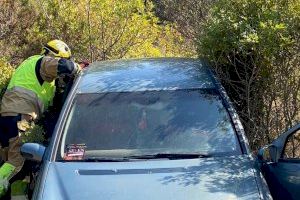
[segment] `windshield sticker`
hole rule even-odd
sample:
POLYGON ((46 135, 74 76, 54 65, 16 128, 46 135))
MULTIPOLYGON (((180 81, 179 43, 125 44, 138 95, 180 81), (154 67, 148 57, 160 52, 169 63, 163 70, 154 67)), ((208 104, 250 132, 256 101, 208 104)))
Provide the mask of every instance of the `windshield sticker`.
POLYGON ((64 155, 64 160, 82 160, 85 154, 86 145, 84 144, 69 144, 68 146, 67 144, 66 150, 65 157, 64 155))

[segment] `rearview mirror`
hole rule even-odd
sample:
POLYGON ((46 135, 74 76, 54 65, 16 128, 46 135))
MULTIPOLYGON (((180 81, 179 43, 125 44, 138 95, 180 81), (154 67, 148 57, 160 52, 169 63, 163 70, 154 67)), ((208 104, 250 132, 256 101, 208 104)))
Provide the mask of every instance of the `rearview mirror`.
POLYGON ((21 150, 21 155, 26 159, 40 162, 42 159, 46 148, 42 145, 35 143, 26 143, 22 145, 21 150))
POLYGON ((267 145, 260 149, 258 153, 258 159, 260 162, 269 163, 276 163, 278 159, 277 158, 277 147, 275 145, 271 144, 272 145, 267 145))

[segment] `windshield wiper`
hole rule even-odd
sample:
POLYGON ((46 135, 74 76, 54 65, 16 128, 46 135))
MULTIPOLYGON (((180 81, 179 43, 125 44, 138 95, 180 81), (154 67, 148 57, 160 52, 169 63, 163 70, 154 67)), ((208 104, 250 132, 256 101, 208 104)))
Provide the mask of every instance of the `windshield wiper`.
POLYGON ((157 154, 153 154, 139 155, 135 155, 126 157, 124 158, 133 159, 155 159, 166 158, 171 160, 180 159, 185 159, 202 158, 207 158, 212 156, 207 154, 188 153, 159 153, 157 154))
POLYGON ((59 160, 57 161, 64 162, 127 162, 131 160, 127 158, 117 158, 101 157, 89 157, 79 160, 73 159, 75 160, 59 160))
POLYGON ((82 161, 87 162, 127 162, 131 160, 127 158, 115 158, 111 157, 113 158, 107 157, 90 157, 86 158, 82 161))
POLYGON ((127 162, 135 160, 140 160, 157 159, 161 159, 163 158, 171 160, 181 159, 185 159, 204 158, 208 158, 213 156, 208 154, 187 153, 159 153, 157 154, 153 154, 135 155, 123 157, 114 158, 106 157, 89 157, 79 160, 73 159, 75 160, 59 160, 57 161, 66 162, 127 162))

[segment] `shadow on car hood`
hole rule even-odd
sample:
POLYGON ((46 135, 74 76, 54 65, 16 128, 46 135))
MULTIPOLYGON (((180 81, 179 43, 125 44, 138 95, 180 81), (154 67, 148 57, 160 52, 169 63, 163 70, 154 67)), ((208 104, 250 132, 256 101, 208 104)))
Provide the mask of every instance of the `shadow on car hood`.
POLYGON ((99 199, 112 200, 152 199, 193 200, 199 199, 203 200, 222 199, 234 200, 235 199, 251 199, 255 200, 260 199, 251 160, 245 156, 240 156, 236 157, 223 157, 176 160, 157 160, 109 163, 108 162, 98 163, 67 162, 63 163, 59 162, 47 163, 48 172, 45 178, 44 185, 39 185, 44 189, 40 194, 43 199, 99 199))

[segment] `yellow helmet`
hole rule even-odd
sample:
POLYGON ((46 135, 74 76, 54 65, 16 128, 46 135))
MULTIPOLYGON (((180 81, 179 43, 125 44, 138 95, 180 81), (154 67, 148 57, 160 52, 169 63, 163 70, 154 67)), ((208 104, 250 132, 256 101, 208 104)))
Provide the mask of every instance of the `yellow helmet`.
POLYGON ((47 54, 54 55, 55 57, 59 57, 69 59, 71 58, 71 51, 67 44, 60 40, 51 40, 51 41, 47 43, 47 44, 43 46, 42 54, 46 55, 47 54))

